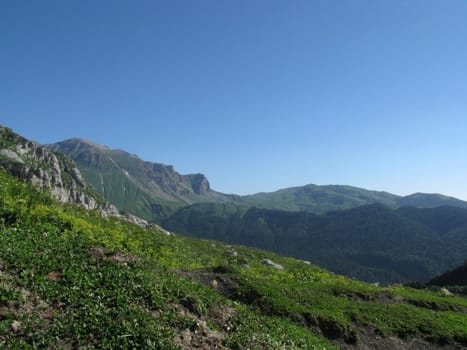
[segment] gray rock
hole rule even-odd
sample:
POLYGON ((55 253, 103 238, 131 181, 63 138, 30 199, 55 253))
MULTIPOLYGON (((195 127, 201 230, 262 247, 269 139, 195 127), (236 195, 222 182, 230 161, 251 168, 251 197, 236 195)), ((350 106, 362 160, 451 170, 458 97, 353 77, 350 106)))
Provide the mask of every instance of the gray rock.
POLYGON ((454 294, 449 291, 449 290, 445 288, 441 288, 440 290, 440 294, 444 295, 445 296, 453 296, 454 294))
POLYGON ((285 269, 284 268, 283 266, 274 262, 269 259, 262 259, 261 262, 262 264, 281 270, 285 269))

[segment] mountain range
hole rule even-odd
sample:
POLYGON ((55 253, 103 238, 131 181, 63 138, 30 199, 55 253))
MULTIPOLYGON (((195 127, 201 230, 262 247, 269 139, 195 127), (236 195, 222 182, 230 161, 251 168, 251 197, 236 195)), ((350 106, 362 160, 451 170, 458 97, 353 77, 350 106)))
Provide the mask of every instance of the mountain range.
POLYGON ((206 177, 202 174, 180 175, 172 166, 144 161, 137 156, 121 150, 115 150, 81 139, 72 139, 50 145, 43 146, 23 138, 7 128, 2 128, 0 158, 2 167, 13 174, 19 173, 21 177, 35 179, 39 173, 43 185, 53 192, 66 193, 68 200, 88 207, 110 212, 115 216, 147 226, 151 222, 161 224, 165 229, 180 234, 212 239, 264 249, 315 263, 332 271, 365 281, 387 283, 415 281, 426 281, 462 263, 467 256, 467 203, 457 199, 437 194, 416 194, 404 197, 384 192, 372 191, 354 187, 333 185, 325 186, 310 185, 245 196, 225 194, 212 190, 206 177))
POLYGON ((305 186, 283 189, 269 193, 260 193, 244 196, 224 194, 211 189, 208 179, 201 174, 180 175, 172 166, 144 161, 137 156, 121 150, 113 150, 86 140, 75 138, 47 145, 50 149, 64 153, 74 160, 87 182, 93 186, 98 193, 118 208, 151 221, 160 222, 172 214, 175 210, 188 205, 207 202, 224 203, 242 206, 291 211, 304 211, 320 214, 335 210, 344 210, 370 204, 379 203, 394 208, 407 205, 421 207, 453 206, 467 208, 467 202, 439 194, 430 194, 418 193, 407 196, 398 196, 387 192, 373 191, 355 187, 339 185, 320 186, 311 184, 305 186))

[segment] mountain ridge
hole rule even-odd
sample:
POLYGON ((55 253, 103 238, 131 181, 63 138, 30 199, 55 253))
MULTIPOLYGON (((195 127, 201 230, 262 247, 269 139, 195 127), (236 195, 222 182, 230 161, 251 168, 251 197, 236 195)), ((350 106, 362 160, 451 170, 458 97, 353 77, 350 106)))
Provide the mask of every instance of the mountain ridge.
POLYGON ((380 203, 394 208, 407 205, 423 207, 435 207, 445 205, 450 205, 467 208, 467 202, 439 194, 416 193, 406 196, 400 196, 384 191, 377 191, 345 185, 319 185, 311 184, 281 189, 271 192, 263 192, 247 195, 225 194, 211 189, 208 179, 202 173, 181 175, 170 165, 146 161, 124 150, 114 150, 91 141, 78 138, 73 138, 46 146, 51 149, 65 153, 76 162, 84 177, 100 194, 119 209, 159 223, 183 206, 205 202, 229 203, 234 205, 293 211, 305 211, 321 214, 335 210, 344 210, 368 204, 380 203))
MULTIPOLYGON (((123 150, 115 150, 81 139, 72 139, 52 148, 65 148, 81 166, 82 175, 105 199, 114 204, 128 218, 137 218, 141 212, 148 214, 144 219, 154 221, 155 214, 166 229, 177 233, 247 245, 314 262, 333 271, 364 280, 388 283, 415 280, 425 280, 461 262, 466 257, 458 250, 463 247, 467 236, 467 214, 463 208, 442 207, 417 209, 409 206, 398 207, 396 202, 403 204, 404 198, 386 192, 366 190, 350 186, 336 185, 309 185, 280 190, 272 193, 263 193, 261 197, 226 195, 212 190, 206 177, 201 174, 182 175, 176 172, 173 166, 145 161, 123 150), (438 250, 427 249, 428 246, 440 246, 440 250, 456 252, 452 260, 438 250), (403 244, 410 240, 407 250, 403 244), (153 197, 147 194, 150 189, 153 197)), ((415 194, 408 197, 410 204, 433 205, 449 203, 464 205, 462 201, 450 197, 434 194, 415 194)))

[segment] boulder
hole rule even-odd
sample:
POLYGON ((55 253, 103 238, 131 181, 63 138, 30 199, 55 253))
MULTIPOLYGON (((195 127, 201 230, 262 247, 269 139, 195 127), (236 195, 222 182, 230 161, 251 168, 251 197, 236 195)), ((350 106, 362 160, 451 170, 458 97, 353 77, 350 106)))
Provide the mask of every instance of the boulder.
POLYGON ((281 270, 285 269, 284 268, 283 266, 274 262, 269 259, 262 259, 261 262, 262 264, 281 270))

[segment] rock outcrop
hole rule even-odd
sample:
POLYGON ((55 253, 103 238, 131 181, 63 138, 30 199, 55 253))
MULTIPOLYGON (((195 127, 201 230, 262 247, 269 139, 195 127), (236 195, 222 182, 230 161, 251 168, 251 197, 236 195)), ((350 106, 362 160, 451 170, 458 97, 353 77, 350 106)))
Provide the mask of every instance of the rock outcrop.
POLYGON ((0 126, 0 165, 9 173, 23 180, 29 181, 39 188, 49 190, 54 197, 60 201, 68 203, 75 203, 81 205, 87 209, 96 209, 104 207, 111 212, 113 208, 92 194, 92 190, 86 184, 79 171, 71 160, 60 154, 51 151, 37 143, 26 139, 16 134, 10 129, 0 126))
POLYGON ((26 181, 30 182, 40 189, 48 191, 58 200, 65 203, 72 203, 80 205, 89 210, 95 209, 101 212, 102 216, 106 217, 110 216, 119 218, 146 228, 154 227, 163 230, 158 226, 154 225, 145 220, 130 214, 122 214, 114 205, 110 204, 98 195, 92 187, 87 184, 73 161, 61 153, 52 151, 36 142, 28 140, 4 126, 0 126, 0 167, 12 175, 26 181))

